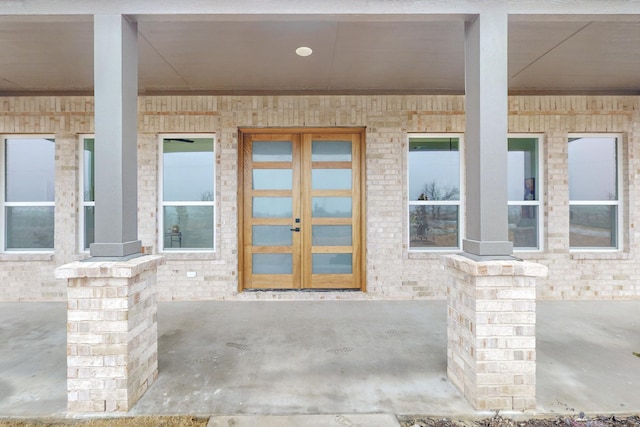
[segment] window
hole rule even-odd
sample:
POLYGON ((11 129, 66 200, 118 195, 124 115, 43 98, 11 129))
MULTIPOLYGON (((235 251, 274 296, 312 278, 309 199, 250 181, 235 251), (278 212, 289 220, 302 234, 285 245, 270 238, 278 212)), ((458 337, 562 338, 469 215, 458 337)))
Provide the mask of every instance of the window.
POLYGON ((215 199, 214 136, 164 136, 161 140, 161 168, 162 172, 161 187, 160 239, 163 250, 214 250, 215 199))
POLYGON ((573 136, 569 138, 568 146, 570 213, 570 249, 617 249, 619 245, 619 228, 621 211, 620 207, 619 174, 619 140, 616 136, 604 135, 597 136, 573 136))
POLYGON ((541 223, 541 193, 542 186, 540 170, 539 143, 538 137, 531 137, 527 136, 508 138, 508 209, 509 239, 513 244, 515 250, 533 250, 540 249, 541 223))
POLYGON ((94 195, 95 187, 95 139, 92 137, 81 138, 82 151, 81 162, 82 177, 80 181, 81 185, 80 191, 82 212, 80 217, 81 225, 81 249, 88 250, 90 246, 95 240, 95 199, 94 195))
POLYGON ((54 228, 55 144, 53 138, 33 137, 4 137, 3 163, 5 172, 3 188, 4 192, 2 213, 5 232, 2 234, 4 250, 35 251, 48 251, 54 249, 54 228))
POLYGON ((461 212, 460 195, 461 191, 460 160, 460 136, 415 135, 409 137, 408 172, 409 250, 456 250, 460 248, 461 229, 460 225, 461 212))

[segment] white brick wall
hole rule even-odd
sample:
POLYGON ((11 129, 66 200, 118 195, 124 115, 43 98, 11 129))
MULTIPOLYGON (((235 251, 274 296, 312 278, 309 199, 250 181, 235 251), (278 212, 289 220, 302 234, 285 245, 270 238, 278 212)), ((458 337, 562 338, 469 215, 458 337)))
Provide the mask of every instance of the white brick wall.
MULTIPOLYGON (((444 298, 446 293, 445 278, 439 255, 407 252, 406 240, 406 137, 408 132, 464 133, 464 100, 462 96, 432 96, 142 96, 139 101, 139 236, 147 253, 157 253, 157 201, 158 133, 216 133, 217 202, 216 253, 191 255, 169 254, 165 265, 159 269, 158 288, 161 300, 219 299, 410 298, 444 298), (308 127, 366 127, 367 267, 367 293, 237 293, 238 261, 237 220, 238 127, 308 127), (187 271, 196 272, 196 278, 186 278, 187 271)), ((518 255, 546 265, 550 268, 549 278, 538 282, 538 298, 546 299, 640 298, 640 275, 637 271, 639 230, 634 221, 640 217, 640 201, 637 196, 640 179, 640 97, 576 96, 515 96, 509 98, 509 132, 543 134, 545 163, 544 225, 545 252, 518 255), (567 163, 567 134, 576 132, 621 133, 624 141, 623 196, 625 201, 624 250, 618 253, 569 254, 569 221, 567 163)), ((35 133, 55 134, 58 145, 56 153, 56 249, 53 255, 0 254, 0 300, 58 300, 66 298, 65 286, 53 278, 53 268, 83 256, 78 254, 78 134, 93 133, 93 103, 91 97, 0 97, 0 134, 35 133)))
POLYGON ((524 261, 498 261, 476 262, 464 257, 455 255, 444 257, 448 277, 447 372, 450 380, 458 387, 473 406, 479 410, 530 410, 536 408, 535 392, 536 376, 536 340, 535 335, 536 313, 536 281, 548 274, 545 266, 524 261))
POLYGON ((163 260, 157 256, 137 257, 127 262, 77 262, 64 265, 56 270, 56 276, 68 283, 67 340, 67 372, 68 412, 127 412, 155 380, 158 372, 156 270, 163 260))

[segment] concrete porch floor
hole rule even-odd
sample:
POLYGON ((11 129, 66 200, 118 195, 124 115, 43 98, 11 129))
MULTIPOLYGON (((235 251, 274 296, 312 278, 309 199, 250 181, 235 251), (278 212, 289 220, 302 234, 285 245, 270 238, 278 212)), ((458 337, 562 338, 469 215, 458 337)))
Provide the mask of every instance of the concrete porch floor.
MULTIPOLYGON (((478 415, 446 378, 446 301, 306 301, 302 302, 162 302, 158 310, 159 340, 159 378, 128 415, 157 414, 233 415, 250 414, 417 414, 447 416, 478 415)), ((572 413, 640 413, 640 359, 632 354, 640 351, 640 301, 541 302, 537 306, 537 414, 572 413)), ((66 303, 0 303, 0 417, 29 417, 66 416, 66 303)))

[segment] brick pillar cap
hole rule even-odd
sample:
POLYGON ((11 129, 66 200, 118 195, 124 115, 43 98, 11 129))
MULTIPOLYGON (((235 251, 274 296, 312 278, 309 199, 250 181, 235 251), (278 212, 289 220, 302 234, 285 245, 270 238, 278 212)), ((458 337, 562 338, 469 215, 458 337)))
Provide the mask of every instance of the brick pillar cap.
POLYGON ((538 277, 548 277, 548 267, 544 265, 527 261, 515 259, 509 260, 490 260, 476 261, 464 256, 456 254, 443 256, 443 260, 446 267, 456 269, 473 276, 515 276, 538 277))
POLYGON ((93 278, 109 277, 128 278, 134 277, 145 271, 156 268, 160 265, 164 263, 164 257, 159 255, 145 255, 124 261, 79 261, 63 265, 54 270, 56 279, 67 279, 88 277, 93 278))

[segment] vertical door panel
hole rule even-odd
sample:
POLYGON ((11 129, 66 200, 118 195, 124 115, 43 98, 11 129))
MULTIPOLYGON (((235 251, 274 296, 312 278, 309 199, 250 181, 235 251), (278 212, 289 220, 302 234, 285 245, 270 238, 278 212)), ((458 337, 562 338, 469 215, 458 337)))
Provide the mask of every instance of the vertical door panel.
POLYGON ((296 218, 300 217, 299 200, 300 186, 299 153, 299 140, 296 134, 250 134, 243 137, 244 182, 243 267, 244 288, 262 289, 295 289, 300 287, 300 233, 291 230, 296 218))
POLYGON ((360 225, 360 141, 358 134, 311 134, 303 136, 303 178, 306 182, 302 189, 303 193, 303 216, 305 223, 303 245, 303 269, 304 275, 303 286, 309 288, 321 288, 342 289, 361 288, 359 267, 360 225))

